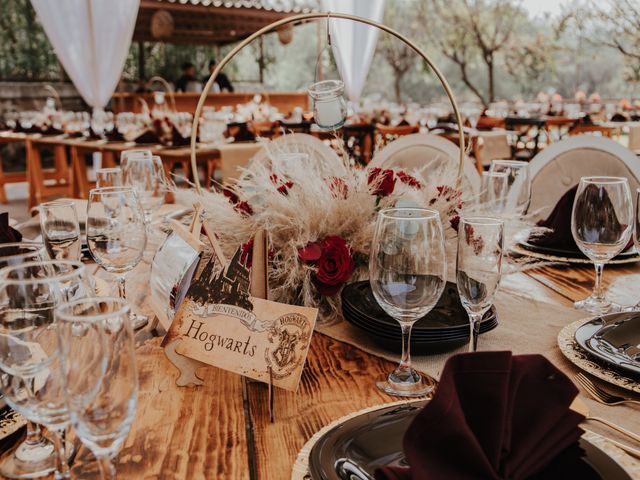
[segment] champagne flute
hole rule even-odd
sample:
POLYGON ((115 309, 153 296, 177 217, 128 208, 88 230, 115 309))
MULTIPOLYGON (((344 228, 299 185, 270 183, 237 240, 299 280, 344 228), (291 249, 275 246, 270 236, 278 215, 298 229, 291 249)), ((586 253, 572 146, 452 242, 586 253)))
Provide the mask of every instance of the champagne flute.
POLYGON ((103 297, 80 299, 57 307, 55 313, 61 345, 65 387, 72 423, 79 438, 97 458, 102 478, 108 480, 115 479, 115 468, 113 461, 125 440, 135 416, 138 388, 138 382, 134 350, 134 339, 129 307, 123 299, 103 297))
POLYGON ((619 177, 581 177, 572 210, 571 226, 573 238, 581 251, 594 262, 596 274, 595 284, 593 292, 588 298, 575 302, 574 306, 578 309, 599 315, 620 310, 620 306, 607 299, 602 283, 603 270, 606 263, 624 250, 630 240, 634 224, 633 219, 633 205, 627 178, 619 177))
POLYGON ((60 351, 52 309, 60 303, 94 294, 88 280, 85 268, 81 263, 68 261, 36 261, 3 268, 0 272, 0 386, 9 406, 31 421, 46 426, 53 438, 56 458, 56 479, 69 478, 68 460, 72 452, 65 441, 65 431, 70 419, 63 390, 60 366, 60 351))
POLYGON ((458 229, 457 265, 456 269, 457 287, 461 302, 470 318, 470 336, 469 351, 476 352, 481 319, 486 312, 491 308, 501 278, 504 243, 504 222, 498 219, 489 217, 470 216, 461 218, 458 229))
POLYGON ((81 256, 81 246, 80 229, 77 215, 74 203, 72 201, 60 200, 55 200, 50 202, 42 203, 39 207, 41 231, 44 244, 51 259, 66 260, 80 260, 81 256))
POLYGON ((117 167, 111 167, 109 168, 101 168, 96 170, 96 188, 116 186, 123 186, 123 177, 121 168, 117 167))
POLYGON ((374 296, 385 312, 400 323, 402 334, 402 356, 398 368, 389 375, 386 381, 376 383, 379 389, 389 394, 406 397, 422 396, 432 391, 436 382, 428 376, 422 376, 412 368, 410 354, 410 339, 412 326, 419 319, 425 316, 436 304, 441 295, 445 285, 446 265, 443 231, 439 213, 432 210, 408 207, 383 209, 378 214, 369 262, 370 282, 374 296))
POLYGON ((492 160, 490 168, 490 173, 505 173, 508 178, 508 185, 504 207, 504 213, 511 215, 523 216, 527 211, 530 203, 531 195, 531 179, 529 165, 527 162, 514 160, 492 160))
POLYGON ((123 168, 123 172, 124 184, 133 188, 136 192, 140 201, 144 214, 146 224, 150 225, 153 212, 163 205, 165 196, 165 191, 164 170, 160 156, 154 156, 132 155, 127 159, 126 164, 123 168))
MULTIPOLYGON (((52 442, 42 435, 41 427, 27 419, 26 437, 14 450, 11 455, 5 456, 0 463, 0 475, 13 479, 42 477, 54 472, 56 463, 55 451, 52 442)), ((0 269, 10 266, 15 266, 25 262, 42 261, 47 259, 47 254, 44 245, 36 243, 22 242, 0 244, 0 269)))
MULTIPOLYGON (((90 253, 96 262, 103 268, 117 277, 120 298, 126 298, 125 283, 125 275, 139 263, 143 256, 147 241, 147 235, 141 206, 137 196, 131 187, 106 187, 91 189, 87 208, 87 241, 90 253)), ((148 324, 147 316, 133 314, 134 329, 138 329, 148 324)))
POLYGON ((492 212, 503 214, 506 210, 506 203, 508 192, 508 175, 504 172, 493 172, 489 171, 482 174, 482 184, 480 196, 480 210, 488 214, 492 212))

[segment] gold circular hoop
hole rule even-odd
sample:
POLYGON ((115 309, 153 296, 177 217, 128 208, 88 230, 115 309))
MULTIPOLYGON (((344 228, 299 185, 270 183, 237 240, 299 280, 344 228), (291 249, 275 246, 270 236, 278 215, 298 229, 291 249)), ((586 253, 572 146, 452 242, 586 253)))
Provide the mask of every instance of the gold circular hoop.
POLYGON ((190 144, 191 154, 191 163, 195 186, 198 193, 202 191, 199 179, 196 157, 196 141, 200 117, 208 94, 216 78, 229 61, 241 50, 255 39, 280 27, 287 24, 307 20, 327 18, 327 22, 331 18, 335 18, 354 21, 375 27, 392 35, 402 41, 416 52, 426 62, 436 75, 445 91, 453 109, 459 131, 459 147, 460 151, 457 181, 459 187, 463 175, 465 154, 465 144, 462 119, 452 91, 443 74, 423 51, 405 36, 382 24, 365 18, 352 15, 333 12, 319 12, 302 14, 284 18, 262 28, 245 39, 232 49, 215 68, 204 87, 196 108, 193 120, 190 144))

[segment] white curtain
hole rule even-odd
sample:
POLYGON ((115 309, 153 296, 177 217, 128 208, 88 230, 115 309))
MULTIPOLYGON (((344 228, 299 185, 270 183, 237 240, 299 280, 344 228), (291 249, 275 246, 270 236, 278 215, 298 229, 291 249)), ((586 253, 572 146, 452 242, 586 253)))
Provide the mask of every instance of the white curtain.
POLYGON ((102 108, 107 104, 118 84, 130 45, 135 25, 140 0, 30 0, 45 31, 60 61, 84 100, 93 108, 102 108))
MULTIPOLYGON (((330 19, 330 28, 333 54, 336 60, 341 77, 345 84, 345 88, 348 98, 355 103, 359 101, 376 47, 379 30, 375 27, 360 23, 342 19, 330 19)), ((384 9, 384 0, 322 0, 322 7, 325 11, 350 14, 366 18, 378 22, 382 20, 384 9)))

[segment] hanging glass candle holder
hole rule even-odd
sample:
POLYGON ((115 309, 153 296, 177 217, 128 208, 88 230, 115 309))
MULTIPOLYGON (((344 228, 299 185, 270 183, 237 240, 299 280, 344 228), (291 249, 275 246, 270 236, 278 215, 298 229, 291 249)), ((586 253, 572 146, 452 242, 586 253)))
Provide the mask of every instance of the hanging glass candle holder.
POLYGON ((308 92, 314 103, 313 109, 314 113, 314 120, 319 127, 326 130, 336 130, 344 125, 347 115, 347 106, 343 96, 344 92, 344 83, 339 80, 325 80, 313 84, 308 88, 308 92))

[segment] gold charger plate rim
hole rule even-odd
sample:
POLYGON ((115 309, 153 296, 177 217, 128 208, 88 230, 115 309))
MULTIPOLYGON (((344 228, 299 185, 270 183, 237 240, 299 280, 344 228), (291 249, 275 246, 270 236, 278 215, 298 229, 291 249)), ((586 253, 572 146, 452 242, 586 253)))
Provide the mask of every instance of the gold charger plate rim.
MULTIPOLYGON (((566 257, 545 254, 532 251, 525 248, 518 244, 511 246, 511 251, 517 254, 548 261, 575 264, 593 265, 593 261, 586 259, 566 257)), ((640 262, 640 255, 637 254, 627 258, 611 260, 606 265, 619 265, 640 262)))

